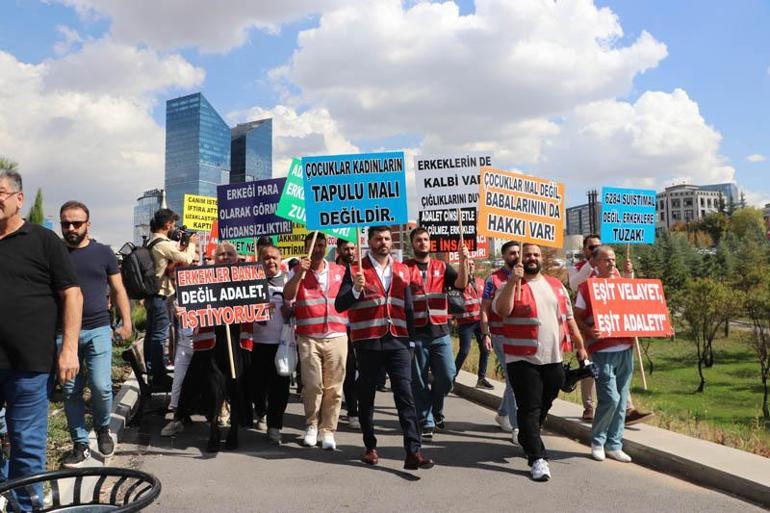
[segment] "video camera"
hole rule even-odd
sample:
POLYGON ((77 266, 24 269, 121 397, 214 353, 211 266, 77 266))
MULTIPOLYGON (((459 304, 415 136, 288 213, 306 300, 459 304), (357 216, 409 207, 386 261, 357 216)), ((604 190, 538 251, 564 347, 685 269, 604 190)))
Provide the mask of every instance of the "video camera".
POLYGON ((185 224, 181 226, 174 228, 168 235, 169 239, 175 241, 179 242, 182 247, 186 247, 189 243, 190 239, 194 232, 189 231, 185 224))
POLYGON ((567 393, 574 391, 579 381, 588 378, 598 378, 599 373, 598 368, 594 363, 587 360, 579 362, 578 369, 570 369, 570 363, 564 363, 565 379, 560 389, 567 393))

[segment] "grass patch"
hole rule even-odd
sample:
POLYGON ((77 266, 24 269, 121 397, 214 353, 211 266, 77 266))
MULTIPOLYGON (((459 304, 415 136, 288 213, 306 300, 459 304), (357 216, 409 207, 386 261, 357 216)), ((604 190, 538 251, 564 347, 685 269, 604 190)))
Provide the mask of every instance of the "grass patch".
MULTIPOLYGON (((759 365, 750 349, 742 339, 746 334, 734 329, 729 338, 717 338, 714 343, 715 365, 704 370, 706 385, 704 393, 695 393, 699 381, 694 344, 682 335, 673 341, 660 339, 653 340, 649 351, 654 364, 654 373, 647 375, 648 391, 642 389, 637 360, 632 388, 633 399, 638 409, 655 411, 656 415, 651 424, 680 433, 718 443, 764 456, 770 458, 770 424, 763 422, 761 410, 763 392, 759 376, 759 365)), ((462 369, 475 374, 478 368, 478 347, 475 343, 462 369)), ((493 352, 489 358, 488 376, 502 381, 503 377, 498 371, 497 361, 493 352)), ((579 387, 574 393, 559 395, 563 399, 580 404, 579 387)), ((458 345, 456 337, 453 341, 456 353, 458 345)))

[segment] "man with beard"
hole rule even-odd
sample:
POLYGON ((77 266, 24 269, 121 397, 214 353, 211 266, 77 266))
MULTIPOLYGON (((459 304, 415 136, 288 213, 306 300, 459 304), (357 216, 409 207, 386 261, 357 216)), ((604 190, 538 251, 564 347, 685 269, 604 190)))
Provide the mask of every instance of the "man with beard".
POLYGON ((541 274, 542 264, 542 254, 539 245, 525 242, 522 247, 523 266, 520 262, 514 268, 511 278, 497 293, 493 302, 493 309, 503 320, 504 348, 507 371, 517 402, 517 417, 519 429, 518 441, 527 456, 533 481, 545 481, 551 478, 547 455, 540 433, 543 422, 564 381, 563 352, 571 349, 570 336, 575 341, 578 361, 584 361, 587 357, 581 334, 575 322, 568 293, 561 282, 556 278, 541 274), (515 290, 520 282, 520 298, 515 290))
MULTIPOLYGON (((346 372, 343 384, 343 391, 345 406, 347 411, 348 425, 350 429, 360 429, 360 424, 358 418, 358 402, 356 390, 356 378, 357 366, 354 350, 348 329, 348 352, 346 364, 346 372)), ((335 261, 337 265, 348 267, 353 264, 356 258, 356 246, 352 243, 341 238, 337 238, 336 257, 335 261)))
POLYGON ((337 264, 325 262, 326 238, 324 234, 316 232, 307 234, 305 241, 305 249, 311 257, 303 257, 289 278, 284 289, 284 295, 287 301, 294 301, 297 339, 303 382, 303 398, 306 427, 304 445, 313 447, 317 444, 319 431, 323 449, 336 450, 335 434, 340 412, 348 344, 347 330, 348 316, 335 309, 335 300, 341 287, 346 268, 337 264))
POLYGON ((505 379, 505 388, 495 419, 501 430, 512 433, 512 440, 513 444, 518 444, 518 424, 516 418, 516 402, 505 365, 505 356, 503 350, 503 326, 502 319, 495 313, 491 307, 495 294, 508 280, 515 265, 519 262, 520 248, 519 242, 508 241, 501 247, 501 253, 504 263, 502 267, 491 274, 486 280, 481 305, 481 324, 482 340, 488 349, 490 344, 495 353, 497 360, 502 366, 505 379))
POLYGON ((374 400, 380 371, 384 366, 391 380, 391 386, 403 435, 404 448, 407 454, 403 467, 411 470, 432 468, 435 462, 423 456, 417 422, 417 415, 411 387, 412 376, 410 340, 415 338, 412 300, 410 288, 411 273, 404 264, 394 261, 390 254, 392 244, 390 228, 383 226, 375 226, 368 229, 369 254, 362 259, 361 266, 353 265, 347 269, 342 286, 334 304, 339 311, 349 310, 351 336, 356 352, 356 357, 359 367, 358 396, 361 428, 366 449, 361 459, 365 464, 374 465, 378 464, 377 440, 374 434, 373 419, 374 400))
POLYGON ((445 424, 443 408, 445 396, 450 392, 456 371, 450 333, 447 290, 450 286, 462 292, 468 284, 467 247, 463 246, 460 256, 459 272, 444 262, 429 257, 430 237, 426 229, 418 227, 409 234, 415 257, 404 262, 411 272, 411 290, 414 303, 414 312, 416 332, 415 345, 415 374, 412 381, 412 388, 418 414, 420 418, 422 437, 427 440, 431 440, 435 429, 444 429, 445 424), (432 375, 432 383, 428 381, 429 371, 432 375))
MULTIPOLYGON (((96 433, 99 452, 108 457, 114 450, 114 444, 109 428, 112 406, 112 332, 106 291, 109 290, 112 301, 118 308, 123 323, 114 333, 124 340, 129 338, 132 332, 130 304, 122 281, 116 258, 109 246, 101 244, 89 237, 90 213, 86 205, 77 201, 68 201, 60 207, 60 217, 62 234, 69 251, 69 256, 78 278, 83 296, 82 325, 78 342, 80 371, 76 378, 63 384, 64 407, 71 438, 74 445, 73 450, 62 461, 64 467, 73 468, 82 466, 90 456, 88 433, 86 426, 83 393, 87 370, 88 383, 91 394, 92 423, 96 433)), ((57 346, 61 346, 62 340, 61 334, 57 339, 57 346)))

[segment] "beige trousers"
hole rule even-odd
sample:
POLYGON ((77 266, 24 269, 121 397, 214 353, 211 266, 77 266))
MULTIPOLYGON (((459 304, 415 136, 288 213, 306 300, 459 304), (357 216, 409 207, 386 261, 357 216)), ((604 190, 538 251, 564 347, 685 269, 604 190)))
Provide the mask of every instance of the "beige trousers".
POLYGON ((340 412, 348 346, 347 341, 347 336, 325 339, 314 338, 301 335, 297 335, 303 386, 302 392, 306 422, 306 426, 317 426, 321 434, 328 432, 335 432, 340 412))

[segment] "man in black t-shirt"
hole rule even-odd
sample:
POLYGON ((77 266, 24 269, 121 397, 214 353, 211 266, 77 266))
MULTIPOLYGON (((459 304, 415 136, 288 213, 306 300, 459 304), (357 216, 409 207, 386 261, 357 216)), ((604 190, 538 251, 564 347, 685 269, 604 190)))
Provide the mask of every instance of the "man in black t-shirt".
MULTIPOLYGON (((90 212, 85 204, 75 201, 67 201, 60 209, 61 230, 85 300, 83 304, 82 326, 78 342, 81 371, 76 378, 65 383, 63 387, 65 402, 64 406, 71 438, 74 445, 73 450, 64 457, 63 466, 67 468, 81 467, 90 455, 88 436, 85 420, 85 405, 83 400, 84 368, 88 370, 88 382, 91 393, 91 410, 99 451, 107 457, 114 452, 114 444, 109 427, 113 400, 111 379, 112 359, 112 334, 107 297, 105 291, 109 290, 112 301, 118 308, 123 323, 116 331, 116 335, 124 339, 130 338, 132 331, 130 305, 121 277, 115 256, 109 247, 89 238, 90 212)), ((57 336, 57 343, 61 343, 61 338, 57 336)))
MULTIPOLYGON (((0 284, 0 310, 3 319, 0 323, 0 404, 5 404, 11 450, 7 475, 0 469, 0 481, 32 475, 46 471, 45 457, 48 422, 48 408, 49 376, 56 362, 58 378, 63 383, 75 378, 79 369, 77 345, 82 309, 82 295, 65 246, 52 231, 25 221, 20 214, 24 198, 21 175, 14 170, 0 167, 0 284), (62 323, 63 342, 57 358, 55 343, 58 317, 62 323)), ((22 508, 30 509, 29 490, 16 492, 22 508)), ((32 491, 42 500, 42 485, 32 491)))

